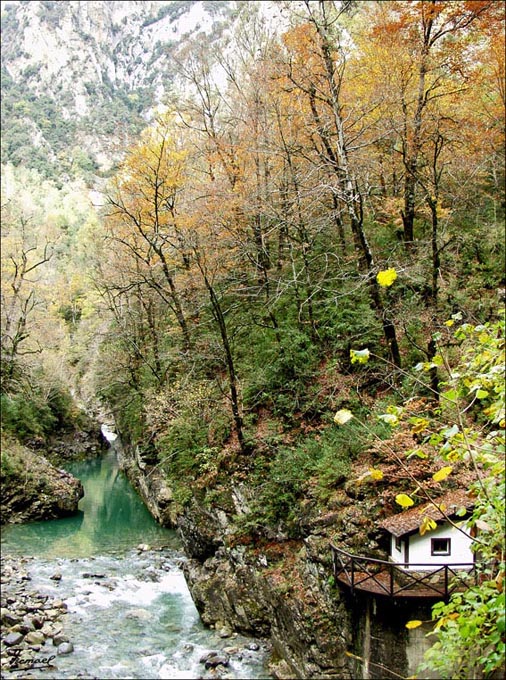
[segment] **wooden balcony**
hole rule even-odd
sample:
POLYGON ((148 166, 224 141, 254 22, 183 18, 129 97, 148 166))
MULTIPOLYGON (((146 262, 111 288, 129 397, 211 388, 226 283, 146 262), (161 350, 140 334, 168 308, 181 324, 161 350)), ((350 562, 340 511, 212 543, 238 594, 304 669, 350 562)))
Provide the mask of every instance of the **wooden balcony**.
POLYGON ((477 583, 478 574, 474 563, 447 564, 428 564, 398 563, 361 556, 355 556, 331 544, 333 556, 334 577, 336 581, 350 588, 352 595, 357 591, 397 598, 430 598, 447 600, 453 592, 466 589, 469 585, 477 583))

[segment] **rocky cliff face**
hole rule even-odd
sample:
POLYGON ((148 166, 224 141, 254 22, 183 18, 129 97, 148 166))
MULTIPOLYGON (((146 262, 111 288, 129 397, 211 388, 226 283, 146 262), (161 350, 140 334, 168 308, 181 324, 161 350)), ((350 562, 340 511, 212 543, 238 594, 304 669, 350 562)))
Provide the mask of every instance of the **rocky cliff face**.
MULTIPOLYGON (((408 676, 414 673, 428 645, 423 628, 408 632, 404 624, 412 618, 430 621, 430 602, 405 603, 380 597, 353 595, 334 580, 330 540, 342 541, 345 548, 368 545, 373 553, 385 557, 376 538, 371 512, 371 500, 363 498, 358 502, 343 492, 333 514, 325 517, 306 517, 305 536, 299 540, 288 540, 280 535, 267 542, 236 534, 235 515, 194 499, 184 510, 173 499, 168 503, 165 489, 160 506, 157 499, 157 485, 145 480, 157 475, 155 468, 143 467, 134 452, 126 447, 124 461, 127 471, 155 516, 178 529, 188 558, 183 568, 192 596, 204 623, 225 632, 232 630, 269 638, 273 649, 271 671, 276 678, 394 678, 395 674, 408 676)), ((244 497, 244 489, 235 488, 231 482, 230 496, 244 497)))
POLYGON ((93 457, 104 452, 105 440, 98 425, 81 413, 79 424, 57 432, 45 439, 38 437, 27 439, 23 445, 7 436, 2 436, 1 495, 0 507, 2 524, 11 523, 18 523, 64 517, 77 512, 79 500, 83 497, 84 492, 81 481, 60 467, 66 463, 93 457))
POLYGON ((79 500, 85 495, 81 482, 69 473, 52 465, 45 457, 38 455, 23 447, 18 447, 17 452, 11 457, 11 467, 7 470, 3 467, 1 514, 1 523, 16 523, 39 520, 54 519, 70 515, 77 511, 79 500), (3 475, 8 474, 8 479, 3 475))
POLYGON ((276 3, 248 3, 248 9, 236 2, 175 1, 71 0, 23 0, 15 3, 6 3, 2 12, 2 125, 3 131, 2 162, 21 163, 41 170, 45 175, 62 178, 80 173, 108 172, 132 137, 152 118, 154 109, 162 102, 170 106, 171 100, 185 87, 178 65, 182 52, 202 51, 216 43, 225 44, 239 14, 245 11, 267 11, 264 6, 276 3))
POLYGON ((120 0, 114 2, 70 0, 65 2, 35 1, 6 5, 2 23, 2 62, 5 69, 14 80, 36 95, 49 94, 61 104, 65 117, 75 115, 82 117, 88 114, 99 97, 98 87, 108 86, 110 96, 123 90, 134 94, 138 88, 148 87, 153 100, 138 103, 142 111, 163 95, 174 71, 171 61, 176 47, 191 35, 207 35, 218 30, 224 17, 222 3, 219 9, 211 7, 215 3, 120 0), (97 96, 93 97, 93 87, 97 96))

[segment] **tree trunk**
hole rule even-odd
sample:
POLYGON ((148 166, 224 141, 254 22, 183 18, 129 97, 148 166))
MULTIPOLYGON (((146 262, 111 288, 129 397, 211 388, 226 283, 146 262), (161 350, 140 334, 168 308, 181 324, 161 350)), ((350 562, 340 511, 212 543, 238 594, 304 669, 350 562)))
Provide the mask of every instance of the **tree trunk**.
POLYGON ((322 126, 317 110, 316 103, 310 92, 311 107, 324 148, 330 151, 330 165, 333 169, 341 188, 342 200, 347 210, 355 246, 359 253, 361 270, 368 275, 369 289, 373 306, 377 315, 381 320, 384 334, 392 361, 396 367, 401 367, 401 358, 394 323, 386 314, 377 281, 374 275, 374 259, 363 226, 362 196, 352 176, 349 166, 344 127, 339 102, 339 88, 335 79, 335 72, 330 41, 324 19, 323 23, 313 20, 316 29, 320 37, 322 54, 329 86, 330 95, 328 103, 332 110, 336 134, 335 139, 336 151, 331 149, 329 136, 322 126))
POLYGON ((229 379, 229 385, 232 411, 235 428, 241 450, 245 454, 246 450, 243 428, 243 421, 240 410, 235 365, 231 348, 225 319, 221 305, 214 289, 202 268, 200 267, 204 282, 209 294, 214 317, 218 325, 222 342, 229 379))

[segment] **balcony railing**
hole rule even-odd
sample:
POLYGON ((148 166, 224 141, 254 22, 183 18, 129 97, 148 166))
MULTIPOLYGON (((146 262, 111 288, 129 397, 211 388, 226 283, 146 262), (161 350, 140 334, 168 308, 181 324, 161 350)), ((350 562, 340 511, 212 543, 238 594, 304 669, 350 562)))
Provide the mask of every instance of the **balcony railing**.
POLYGON ((394 598, 427 598, 448 599, 453 592, 466 589, 472 583, 479 582, 475 563, 440 564, 398 563, 361 556, 355 556, 331 544, 335 580, 351 588, 352 595, 355 591, 362 591, 394 598))

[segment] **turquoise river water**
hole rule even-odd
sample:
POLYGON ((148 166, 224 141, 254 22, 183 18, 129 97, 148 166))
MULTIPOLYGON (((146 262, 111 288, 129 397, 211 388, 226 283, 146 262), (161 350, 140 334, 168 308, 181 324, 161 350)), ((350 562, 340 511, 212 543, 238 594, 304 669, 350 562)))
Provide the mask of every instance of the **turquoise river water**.
POLYGON ((66 468, 82 481, 85 491, 77 515, 69 518, 5 527, 2 531, 2 554, 30 557, 27 567, 33 589, 63 600, 67 604, 69 613, 64 619, 64 631, 74 645, 74 653, 57 657, 57 670, 37 670, 37 678, 165 678, 271 678, 265 668, 266 646, 260 641, 238 636, 225 639, 202 625, 188 590, 181 567, 184 559, 176 533, 157 524, 118 467, 114 443, 103 457, 70 465, 66 468), (231 660, 223 675, 215 675, 212 670, 206 670, 201 660, 209 651, 226 652, 231 660), (138 550, 140 544, 150 545, 150 550, 138 550), (59 580, 52 579, 57 574, 62 576, 59 580))

